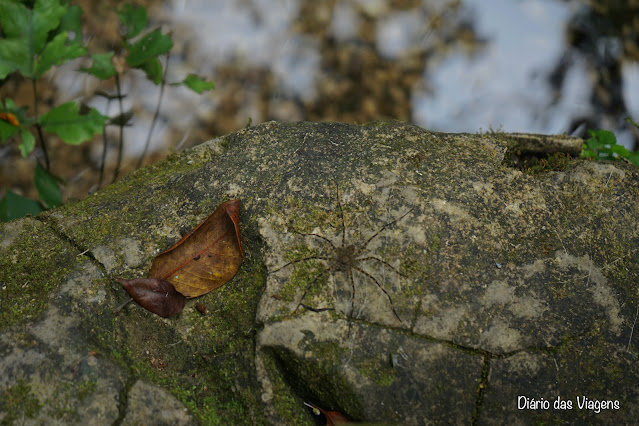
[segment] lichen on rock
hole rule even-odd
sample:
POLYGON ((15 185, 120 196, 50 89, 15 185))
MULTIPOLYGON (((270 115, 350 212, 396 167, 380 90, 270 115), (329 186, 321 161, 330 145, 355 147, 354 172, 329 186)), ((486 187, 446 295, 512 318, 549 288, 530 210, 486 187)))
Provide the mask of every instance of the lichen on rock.
POLYGON ((1 226, 0 273, 3 318, 10 318, 0 333, 0 419, 82 422, 90 413, 101 413, 107 424, 135 418, 144 392, 160 395, 173 408, 171 421, 236 424, 312 424, 314 415, 304 402, 343 413, 353 420, 401 424, 510 422, 631 423, 639 416, 637 323, 639 271, 639 171, 630 164, 589 161, 562 155, 561 166, 521 171, 508 162, 509 134, 440 134, 395 121, 362 126, 333 123, 270 123, 231 134, 136 172, 83 201, 1 226), (172 245, 226 199, 241 199, 240 219, 245 259, 237 275, 219 290, 191 301, 174 319, 162 319, 134 305, 112 312, 127 296, 114 277, 144 277, 154 256, 172 245), (573 410, 518 409, 518 398, 573 401, 573 410), (577 397, 597 401, 618 401, 618 409, 578 408, 577 397), (14 401, 25 401, 30 410, 16 413, 14 401), (206 306, 206 316, 195 308, 195 302, 206 306), (79 384, 64 388, 57 384, 77 380, 79 384), (24 308, 32 299, 38 309, 24 308))

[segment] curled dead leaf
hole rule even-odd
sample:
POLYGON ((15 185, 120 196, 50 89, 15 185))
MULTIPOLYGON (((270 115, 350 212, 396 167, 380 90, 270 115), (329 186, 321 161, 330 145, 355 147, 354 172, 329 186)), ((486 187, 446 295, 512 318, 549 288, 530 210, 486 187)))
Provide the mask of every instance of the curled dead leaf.
POLYGON ((176 290, 172 284, 165 280, 140 278, 128 280, 116 278, 125 288, 136 302, 146 309, 158 315, 166 318, 176 315, 183 310, 186 298, 176 290))
MULTIPOLYGON (((146 309, 163 317, 168 317, 178 314, 184 307, 186 297, 196 297, 207 293, 223 285, 236 274, 243 259, 239 222, 239 200, 232 200, 221 204, 211 215, 169 249, 154 258, 148 278, 127 280, 118 278, 135 301, 146 309)), ((196 308, 204 315, 207 309, 196 308)))
POLYGON ((345 415, 340 412, 336 411, 331 411, 325 410, 318 406, 312 403, 308 403, 304 402, 304 404, 313 410, 314 415, 319 416, 320 414, 323 415, 326 420, 326 425, 330 426, 351 423, 349 419, 345 415))
POLYGON ((12 125, 16 127, 20 127, 20 123, 15 114, 9 113, 2 112, 1 114, 0 112, 0 119, 8 122, 12 125))

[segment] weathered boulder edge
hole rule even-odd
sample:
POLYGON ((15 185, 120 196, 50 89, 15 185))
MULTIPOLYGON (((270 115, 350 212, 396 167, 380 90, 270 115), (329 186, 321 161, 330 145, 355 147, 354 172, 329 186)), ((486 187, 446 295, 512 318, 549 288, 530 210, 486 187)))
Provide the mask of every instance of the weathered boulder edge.
POLYGON ((443 134, 396 122, 360 126, 334 123, 270 123, 221 137, 137 171, 83 201, 0 226, 0 302, 0 418, 1 422, 131 424, 154 418, 154 424, 259 424, 263 423, 312 424, 314 415, 305 402, 341 412, 354 420, 395 424, 577 422, 613 424, 634 422, 639 416, 639 368, 637 364, 637 284, 639 280, 639 172, 632 164, 585 161, 559 152, 541 153, 534 167, 517 167, 516 138, 505 134, 443 134), (144 277, 153 257, 181 238, 223 201, 239 197, 245 261, 235 278, 217 291, 191 301, 175 319, 162 319, 132 304, 113 312, 128 296, 113 277, 144 277), (208 307, 206 316, 194 308, 196 301, 208 307))

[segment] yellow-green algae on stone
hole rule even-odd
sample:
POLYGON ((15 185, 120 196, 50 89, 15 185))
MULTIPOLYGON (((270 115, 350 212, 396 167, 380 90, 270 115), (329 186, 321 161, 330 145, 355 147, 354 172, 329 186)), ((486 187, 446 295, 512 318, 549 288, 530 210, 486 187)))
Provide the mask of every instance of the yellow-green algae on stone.
POLYGON ((36 319, 47 306, 51 292, 61 284, 64 277, 70 270, 86 260, 78 255, 72 246, 44 223, 32 218, 23 218, 3 225, 0 229, 0 307, 0 330, 26 319, 36 319))
MULTIPOLYGON (((637 169, 629 165, 567 158, 532 171, 516 169, 508 163, 509 135, 440 134, 402 123, 390 122, 360 126, 335 123, 268 123, 240 131, 140 170, 84 200, 24 221, 45 246, 54 247, 43 260, 59 264, 38 314, 25 313, 0 335, 0 372, 19 371, 22 382, 0 380, 2 396, 15 389, 44 408, 29 410, 35 420, 76 421, 98 414, 113 424, 125 420, 147 384, 170 391, 152 393, 167 399, 166 407, 183 407, 195 422, 206 424, 309 424, 315 420, 305 401, 343 413, 355 420, 406 424, 497 421, 544 422, 629 422, 637 418, 637 343, 632 333, 637 312, 639 185, 637 169), (133 304, 113 312, 128 296, 113 277, 144 277, 154 256, 172 245, 224 200, 241 199, 240 220, 246 257, 238 276, 217 291, 187 303, 185 310, 174 319, 162 319, 133 304), (616 411, 573 410, 569 412, 516 410, 516 394, 540 397, 618 399, 622 406, 616 411), (39 359, 57 363, 45 381, 32 374, 39 359), (80 384, 67 390, 55 387, 66 380, 80 384), (196 301, 208 307, 204 317, 194 308, 196 301), (66 396, 62 404, 50 391, 66 396)), ((33 242, 7 225, 1 227, 7 241, 25 239, 18 251, 29 250, 33 242)))

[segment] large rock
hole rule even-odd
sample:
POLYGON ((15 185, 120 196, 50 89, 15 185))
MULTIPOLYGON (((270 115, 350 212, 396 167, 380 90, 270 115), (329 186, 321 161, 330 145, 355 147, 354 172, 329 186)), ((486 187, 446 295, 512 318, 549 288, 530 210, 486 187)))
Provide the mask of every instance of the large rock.
POLYGON ((639 169, 629 164, 584 161, 556 153, 544 159, 521 158, 544 154, 523 147, 520 138, 505 134, 467 135, 435 134, 400 122, 368 125, 268 123, 203 144, 135 173, 83 201, 2 226, 0 252, 0 418, 3 423, 180 424, 313 424, 313 411, 303 403, 342 413, 353 420, 403 424, 449 423, 466 424, 557 422, 632 423, 639 417, 638 337, 633 335, 638 316, 639 252, 639 169), (114 312, 128 296, 114 277, 144 277, 154 256, 172 245, 226 199, 240 198, 245 261, 236 277, 220 289, 191 301, 177 318, 163 319, 133 304, 114 312), (206 316, 195 309, 196 301, 207 307, 206 316))

